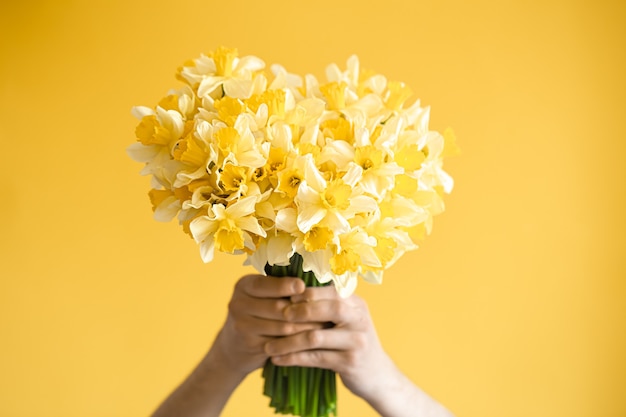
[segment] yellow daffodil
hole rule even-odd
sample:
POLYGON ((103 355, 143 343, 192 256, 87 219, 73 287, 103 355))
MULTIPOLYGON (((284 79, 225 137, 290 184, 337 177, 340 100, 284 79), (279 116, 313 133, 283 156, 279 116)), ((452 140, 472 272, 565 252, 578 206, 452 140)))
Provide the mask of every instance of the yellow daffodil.
POLYGON ((155 112, 138 107, 133 110, 135 110, 135 114, 141 116, 141 121, 135 131, 138 140, 144 145, 156 145, 167 146, 179 139, 182 135, 184 128, 183 116, 178 111, 172 110, 166 110, 158 106, 155 112))
POLYGON ((203 262, 210 262, 213 258, 215 249, 223 252, 230 253, 243 250, 247 246, 254 251, 250 232, 264 238, 267 234, 260 226, 254 215, 257 198, 253 196, 243 198, 226 207, 221 204, 215 204, 209 208, 208 215, 198 217, 191 222, 190 227, 193 238, 200 246, 203 262))
POLYGON ((359 179, 360 173, 359 167, 355 165, 343 178, 338 178, 327 181, 316 167, 312 158, 305 158, 305 179, 300 185, 295 200, 297 206, 299 210, 297 221, 298 227, 304 234, 316 225, 328 227, 338 233, 347 232, 350 228, 349 220, 357 213, 374 211, 378 207, 376 201, 372 198, 363 194, 361 189, 355 186, 359 179))
POLYGON ((252 132, 245 124, 241 118, 242 123, 236 122, 236 127, 224 127, 216 131, 214 135, 214 142, 219 150, 223 159, 227 159, 238 165, 247 167, 254 169, 264 166, 266 162, 266 159, 261 152, 261 150, 256 144, 256 140, 252 132))
POLYGON ((197 93, 200 98, 208 97, 215 93, 221 87, 222 93, 216 99, 226 95, 233 98, 246 99, 256 92, 263 90, 266 83, 264 77, 257 74, 265 68, 265 63, 257 57, 249 56, 238 58, 236 49, 221 48, 213 53, 211 57, 204 57, 201 63, 202 69, 195 62, 195 66, 185 67, 179 72, 185 80, 190 80, 197 83, 197 93))

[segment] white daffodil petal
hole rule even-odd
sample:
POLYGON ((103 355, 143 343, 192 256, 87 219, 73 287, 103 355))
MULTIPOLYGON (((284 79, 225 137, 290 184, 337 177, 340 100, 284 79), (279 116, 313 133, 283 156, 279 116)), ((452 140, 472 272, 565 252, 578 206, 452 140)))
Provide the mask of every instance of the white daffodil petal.
POLYGON ((161 146, 151 145, 147 146, 140 143, 132 143, 126 150, 128 155, 136 162, 145 163, 149 162, 155 158, 161 150, 161 146))
POLYGON ((225 77, 211 76, 203 79, 198 87, 198 97, 203 98, 211 94, 214 90, 220 86, 225 82, 225 77))
POLYGON ((297 191, 296 201, 304 205, 316 205, 320 204, 321 200, 320 192, 324 192, 325 186, 319 191, 309 186, 308 182, 306 181, 301 182, 297 191))
POLYGON ((180 200, 174 196, 170 196, 165 199, 157 206, 155 210, 154 215, 155 220, 162 222, 168 222, 172 220, 178 213, 182 207, 180 200))
POLYGON ((329 210, 324 217, 323 220, 324 225, 336 233, 344 233, 350 231, 350 224, 348 220, 341 214, 333 210, 329 210))
POLYGON ((371 197, 363 195, 358 195, 360 196, 355 196, 350 199, 350 210, 355 213, 368 213, 376 211, 378 208, 378 204, 375 199, 371 197))
POLYGON ((206 240, 214 234, 217 229, 217 223, 213 221, 207 216, 200 216, 193 220, 190 224, 190 231, 194 239, 198 244, 206 240))
POLYGON ((299 230, 303 233, 307 232, 314 226, 320 222, 327 214, 328 210, 320 207, 312 206, 305 206, 300 209, 298 215, 297 219, 297 223, 299 230))
POLYGON ((251 216, 241 218, 237 219, 236 222, 237 226, 244 230, 262 237, 264 237, 267 235, 264 229, 260 226, 258 221, 255 217, 251 216))
POLYGON ((258 200, 256 196, 251 196, 249 197, 244 197, 240 199, 233 204, 226 208, 226 213, 227 211, 229 217, 235 218, 239 218, 247 216, 254 213, 257 200, 258 200))
POLYGON ((315 161, 311 155, 306 155, 305 160, 305 180, 309 187, 313 189, 318 192, 324 191, 326 187, 326 181, 315 165, 315 161))
POLYGON ((223 85, 224 91, 229 97, 242 99, 246 99, 250 97, 252 93, 253 87, 253 80, 232 79, 228 79, 223 85))
POLYGON ((342 298, 346 298, 353 294, 357 286, 357 278, 358 276, 356 272, 348 272, 342 275, 335 275, 332 280, 338 293, 342 298))
POLYGON ((235 68, 235 72, 238 72, 242 70, 245 70, 249 72, 255 72, 263 70, 265 67, 265 62, 256 56, 249 55, 240 58, 237 63, 235 68))
POLYGON ((383 276, 383 271, 372 271, 370 270, 363 273, 361 273, 361 277, 367 282, 374 284, 382 284, 383 276))
POLYGON ((266 241, 262 240, 256 247, 255 251, 248 255, 245 261, 244 260, 244 265, 251 265, 257 271, 262 274, 265 274, 265 266, 267 263, 267 245, 266 241))
POLYGON ((323 284, 330 282, 332 279, 332 274, 329 266, 333 253, 327 249, 325 250, 320 250, 313 252, 305 252, 301 254, 303 259, 303 271, 312 271, 318 281, 323 284))
POLYGON ((153 115, 155 114, 154 110, 148 107, 144 106, 134 106, 131 110, 131 114, 136 118, 140 120, 144 117, 149 115, 153 115))
POLYGON ((295 253, 294 240, 289 234, 281 233, 276 236, 269 238, 267 244, 267 257, 269 265, 279 265, 284 266, 289 265, 291 256, 295 253))
POLYGON ((213 236, 211 236, 199 244, 200 251, 202 259, 204 263, 209 263, 213 260, 214 256, 214 248, 215 248, 213 236))
POLYGON ((275 225, 278 230, 281 230, 292 234, 298 232, 297 219, 297 213, 296 209, 292 208, 286 208, 279 210, 276 214, 275 225))

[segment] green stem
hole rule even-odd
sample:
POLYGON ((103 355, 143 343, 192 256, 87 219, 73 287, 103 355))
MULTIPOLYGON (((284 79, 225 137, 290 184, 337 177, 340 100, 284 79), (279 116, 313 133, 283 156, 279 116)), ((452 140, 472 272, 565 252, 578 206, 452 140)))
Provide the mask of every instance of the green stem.
MULTIPOLYGON (((265 380, 263 393, 270 398, 270 406, 274 408, 276 413, 293 415, 303 417, 328 417, 332 415, 337 416, 336 407, 336 392, 335 375, 333 371, 319 368, 285 367, 274 366, 268 359, 264 367, 262 375, 265 380)), ((299 254, 294 254, 288 266, 266 265, 265 272, 269 275, 278 277, 289 276, 302 278, 307 286, 317 287, 329 284, 320 284, 311 271, 303 271, 303 260, 299 254)))

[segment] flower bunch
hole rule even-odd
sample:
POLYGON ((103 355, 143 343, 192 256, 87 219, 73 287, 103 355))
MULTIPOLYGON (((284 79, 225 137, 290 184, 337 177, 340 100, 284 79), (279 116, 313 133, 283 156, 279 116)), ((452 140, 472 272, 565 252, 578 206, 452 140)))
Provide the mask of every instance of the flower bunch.
POLYGON ((327 67, 325 83, 311 75, 301 76, 287 72, 282 66, 272 65, 268 74, 264 61, 254 56, 239 57, 235 49, 220 48, 186 63, 177 72, 177 78, 186 84, 180 89, 171 91, 153 108, 137 106, 132 112, 140 121, 136 129, 137 142, 128 148, 129 156, 146 165, 140 173, 152 176, 152 189, 149 193, 156 220, 167 221, 177 217, 184 231, 192 236, 199 245, 203 261, 211 262, 215 251, 246 254, 246 262, 262 272, 266 265, 288 265, 294 254, 302 255, 302 271, 311 271, 321 283, 332 282, 343 297, 354 291, 359 276, 370 282, 380 283, 385 269, 392 265, 404 252, 418 248, 415 241, 431 231, 433 216, 444 211, 442 195, 452 190, 453 180, 443 169, 443 157, 457 151, 453 134, 449 130, 441 134, 428 128, 429 108, 421 107, 419 101, 405 105, 412 93, 405 83, 390 81, 382 75, 360 69, 357 56, 349 57, 345 71, 333 64, 327 67))

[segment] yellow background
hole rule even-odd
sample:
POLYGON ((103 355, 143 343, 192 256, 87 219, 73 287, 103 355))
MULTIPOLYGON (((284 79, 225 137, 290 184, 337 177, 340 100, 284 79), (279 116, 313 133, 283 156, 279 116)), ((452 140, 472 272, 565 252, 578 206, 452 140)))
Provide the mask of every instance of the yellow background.
MULTIPOLYGON (((436 218, 434 231, 417 252, 410 253, 389 271, 382 287, 361 284, 358 292, 368 300, 385 348, 412 379, 461 417, 522 416, 614 417, 626 415, 625 243, 626 67, 626 3, 595 1, 340 1, 106 1, 2 1, 0 16, 0 416, 146 416, 201 358, 224 319, 226 303, 236 278, 249 270, 241 266, 242 258, 221 256, 211 265, 203 265, 196 247, 175 225, 154 222, 147 197, 148 179, 139 175, 140 165, 127 158, 125 148, 134 141, 133 105, 153 105, 171 88, 180 86, 172 74, 184 61, 223 44, 287 67, 291 72, 322 75, 326 65, 358 53, 363 66, 409 84, 423 103, 432 106, 431 128, 454 127, 464 154, 445 163, 457 182, 444 214, 436 218)), ((235 392, 223 416, 272 416, 255 373, 235 392)), ((340 416, 374 416, 364 402, 340 390, 340 416)))

